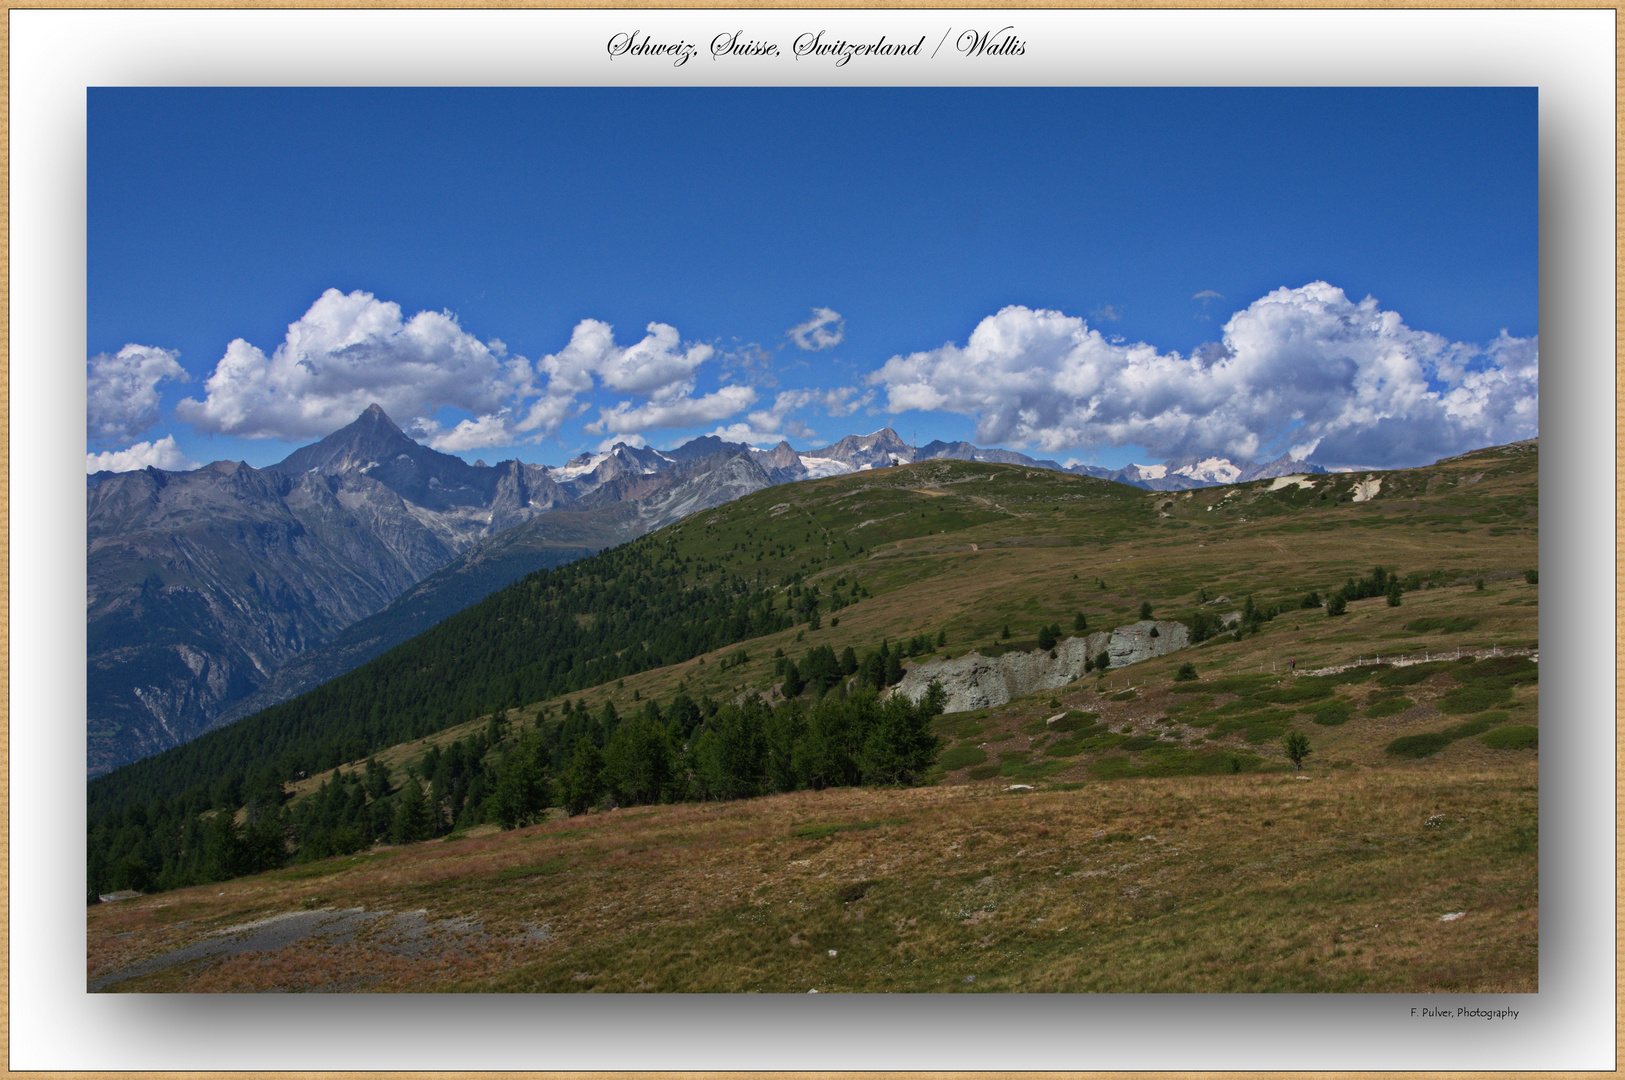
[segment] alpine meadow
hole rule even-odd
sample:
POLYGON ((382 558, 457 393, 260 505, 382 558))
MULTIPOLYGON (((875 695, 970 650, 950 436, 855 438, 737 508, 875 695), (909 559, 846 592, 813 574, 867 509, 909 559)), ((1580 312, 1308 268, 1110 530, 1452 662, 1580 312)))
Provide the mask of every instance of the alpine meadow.
POLYGON ((1530 440, 1399 471, 1295 475, 1166 493, 1035 467, 937 459, 766 488, 599 554, 530 575, 320 688, 91 781, 88 871, 93 892, 145 894, 88 908, 88 983, 96 990, 864 991, 1534 991, 1537 967, 1537 444, 1530 440))
MULTIPOLYGON (((1148 14, 1026 11, 977 30, 975 12, 828 12, 827 51, 792 52, 806 14, 762 9, 725 28, 706 11, 642 13, 636 51, 583 44, 581 84, 540 86, 90 86, 86 98, 85 552, 84 727, 65 735, 49 694, 22 736, 52 741, 52 786, 84 799, 85 988, 92 993, 1316 993, 1302 1028, 1267 998, 1244 1033, 1210 997, 1142 1016, 1179 1040, 1122 1039, 1106 999, 1064 999, 1008 1031, 1019 1067, 1247 1061, 1261 1045, 1296 1069, 1352 1022, 1424 1027, 1378 995, 1550 993, 1563 944, 1539 933, 1541 314, 1580 304, 1577 287, 1541 292, 1544 85, 1440 85, 1274 87, 1248 57, 1280 43, 1222 12, 1173 13, 1214 30, 1175 48, 1148 14), (1128 86, 1062 86, 1111 58, 1144 32, 1128 86), (1227 66, 1219 85, 1193 86, 1188 58, 1227 66)), ((823 1058, 777 1028, 661 1012, 643 1041, 588 1038, 548 1002, 507 1002, 540 1019, 481 1042, 478 1062, 716 1067, 753 1040, 825 1067, 968 1067, 960 1048, 862 1002, 823 1058)), ((87 1052, 208 1068, 254 1040, 214 1032, 218 1053, 146 1021, 86 1041, 87 1052)), ((1569 695, 1601 669, 1552 638, 1547 765, 1603 731, 1569 695)), ((262 1061, 293 1069, 376 1044, 335 1009, 262 1061)), ((1576 457, 1570 400, 1551 399, 1547 477, 1586 483, 1604 456, 1576 457)), ((573 12, 456 13, 459 25, 607 25, 622 15, 573 12)), ((1550 543, 1547 587, 1566 630, 1582 616, 1574 559, 1550 543)), ((75 936, 48 969, 79 987, 77 838, 66 900, 75 936)), ((1550 385, 1596 400, 1594 349, 1550 385)), ((1383 1033, 1348 1060, 1399 1062, 1412 1043, 1383 1033)), ((837 1002, 780 1000, 790 1031, 837 1002)), ((17 834, 33 839, 35 799, 18 795, 17 834)), ((1566 525, 1576 504, 1547 489, 1544 509, 1566 525)), ((1563 802, 1548 800, 1545 827, 1569 835, 1563 802)), ((440 1062, 406 1037, 408 1067, 440 1062)))

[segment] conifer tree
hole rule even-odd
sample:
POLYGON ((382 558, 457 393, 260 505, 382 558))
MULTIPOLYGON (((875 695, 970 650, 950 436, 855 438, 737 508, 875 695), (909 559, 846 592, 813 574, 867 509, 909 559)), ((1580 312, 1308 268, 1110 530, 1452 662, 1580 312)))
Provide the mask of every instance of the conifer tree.
POLYGON ((597 802, 603 792, 603 755, 590 737, 582 736, 577 739, 569 767, 561 778, 562 800, 566 810, 572 815, 581 814, 597 802))
POLYGON ((551 803, 551 791, 542 770, 542 760, 545 750, 539 738, 532 731, 503 756, 492 798, 492 812, 498 824, 506 830, 529 824, 539 819, 551 803))
POLYGON ((797 698, 802 692, 805 685, 797 665, 793 662, 789 662, 786 667, 785 675, 782 687, 782 693, 787 698, 797 698))
POLYGON ((429 824, 429 815, 422 785, 416 778, 409 777, 395 797, 396 801, 394 816, 390 828, 390 842, 397 844, 413 843, 425 837, 429 824))

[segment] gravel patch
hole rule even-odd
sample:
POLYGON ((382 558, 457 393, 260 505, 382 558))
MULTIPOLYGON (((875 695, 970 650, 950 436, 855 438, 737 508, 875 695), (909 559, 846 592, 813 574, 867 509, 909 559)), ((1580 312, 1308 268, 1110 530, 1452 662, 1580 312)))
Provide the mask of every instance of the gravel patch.
POLYGON ((352 939, 357 931, 390 913, 356 908, 340 910, 322 908, 317 910, 286 912, 215 931, 208 939, 114 971, 90 982, 87 989, 94 992, 122 981, 200 960, 227 957, 247 952, 273 952, 312 936, 345 941, 352 939))

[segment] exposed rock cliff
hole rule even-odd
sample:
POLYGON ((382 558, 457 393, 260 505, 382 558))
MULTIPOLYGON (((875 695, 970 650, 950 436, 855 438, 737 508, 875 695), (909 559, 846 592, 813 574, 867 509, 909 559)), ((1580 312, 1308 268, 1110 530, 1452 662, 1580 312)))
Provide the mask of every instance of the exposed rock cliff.
POLYGON ((976 652, 949 660, 933 660, 911 666, 894 691, 917 701, 933 681, 939 683, 947 695, 945 712, 957 712, 1000 705, 1031 691, 1062 688, 1085 674, 1086 660, 1107 652, 1112 670, 1181 649, 1189 643, 1189 630, 1179 622, 1147 620, 1103 632, 1064 639, 1051 651, 1008 652, 996 657, 985 657, 976 652))

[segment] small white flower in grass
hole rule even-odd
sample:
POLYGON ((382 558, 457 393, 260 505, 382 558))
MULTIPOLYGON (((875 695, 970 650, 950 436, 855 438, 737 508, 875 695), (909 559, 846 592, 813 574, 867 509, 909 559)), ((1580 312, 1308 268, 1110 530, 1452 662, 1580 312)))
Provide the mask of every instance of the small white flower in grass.
POLYGON ((828 955, 832 958, 837 956, 837 950, 831 949, 828 951, 828 955))

